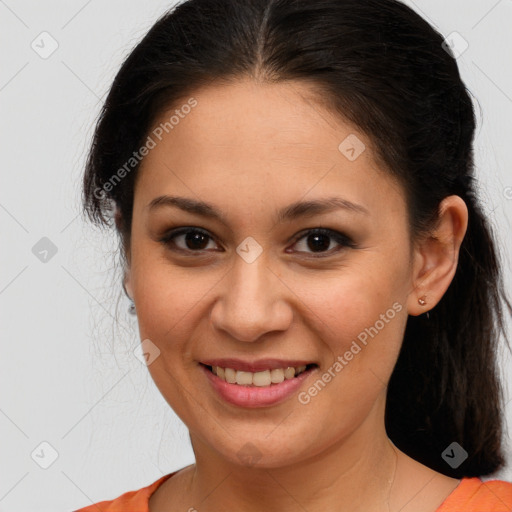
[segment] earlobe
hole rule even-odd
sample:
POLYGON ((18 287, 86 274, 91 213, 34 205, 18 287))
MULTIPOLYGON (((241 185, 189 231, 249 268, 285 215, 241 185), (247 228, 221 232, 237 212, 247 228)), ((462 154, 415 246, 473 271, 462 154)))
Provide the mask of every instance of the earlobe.
POLYGON ((413 291, 409 294, 407 306, 409 315, 416 316, 431 310, 439 302, 451 283, 457 269, 459 251, 467 229, 468 213, 466 204, 460 196, 453 195, 446 198, 440 203, 438 221, 435 227, 428 236, 418 243, 414 252, 413 291))

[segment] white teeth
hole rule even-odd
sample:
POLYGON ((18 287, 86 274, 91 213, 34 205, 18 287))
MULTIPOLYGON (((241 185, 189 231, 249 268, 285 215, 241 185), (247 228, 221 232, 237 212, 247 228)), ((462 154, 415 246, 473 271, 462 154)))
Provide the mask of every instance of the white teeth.
POLYGON ((274 369, 257 372, 237 371, 231 368, 224 368, 216 366, 212 366, 212 372, 222 379, 229 383, 241 385, 264 387, 283 382, 286 379, 291 379, 306 370, 306 366, 305 365, 298 367, 288 367, 284 369, 274 369))
MULTIPOLYGON (((236 383, 236 371, 230 368, 227 368, 223 371, 225 371, 225 380, 229 383, 236 383)), ((216 367, 217 369, 219 368, 217 367, 216 367)))
POLYGON ((270 370, 266 370, 266 371, 257 372, 252 375, 252 383, 253 385, 262 387, 271 385, 271 377, 270 370))
POLYGON ((285 369, 284 374, 285 379, 290 379, 294 377, 295 375, 295 368, 293 367, 289 367, 285 369))
POLYGON ((252 379, 253 374, 250 372, 240 371, 236 371, 236 383, 240 385, 248 385, 252 384, 253 378, 252 379))
POLYGON ((285 378, 284 375, 284 371, 281 369, 274 369, 270 371, 271 382, 274 383, 279 383, 283 382, 285 378))

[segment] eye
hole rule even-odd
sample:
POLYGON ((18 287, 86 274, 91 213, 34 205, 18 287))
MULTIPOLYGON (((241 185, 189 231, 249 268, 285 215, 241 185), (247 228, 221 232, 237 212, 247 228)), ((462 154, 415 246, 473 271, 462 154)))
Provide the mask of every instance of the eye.
MULTIPOLYGON (((301 245, 301 240, 305 239, 305 242, 302 242, 302 247, 313 251, 313 255, 313 257, 325 257, 324 253, 317 256, 314 253, 323 253, 328 252, 327 256, 330 256, 334 252, 338 252, 347 247, 354 248, 355 246, 354 242, 347 236, 339 232, 324 228, 317 228, 306 231, 298 238, 294 245, 301 245), (339 245, 338 249, 332 251, 332 242, 334 242, 334 246, 339 245)), ((303 250, 299 250, 299 252, 308 252, 303 250)))
MULTIPOLYGON (((324 228, 315 228, 302 233, 300 237, 296 238, 294 245, 298 245, 303 247, 297 252, 308 252, 307 249, 312 250, 311 257, 326 257, 338 252, 347 247, 354 248, 356 245, 350 238, 339 232, 324 228), (334 244, 335 250, 332 250, 334 244), (301 242, 304 238, 305 242, 301 242)), ((164 235, 159 241, 169 249, 184 252, 199 252, 207 250, 209 241, 213 242, 213 238, 205 231, 201 229, 192 227, 183 227, 174 230, 164 235)), ((286 252, 290 252, 287 248, 286 252)))
POLYGON ((175 248, 180 251, 191 252, 199 252, 207 249, 208 239, 213 240, 211 236, 207 232, 197 228, 188 227, 184 227, 172 231, 163 236, 159 241, 166 246, 170 246, 171 250, 175 248))

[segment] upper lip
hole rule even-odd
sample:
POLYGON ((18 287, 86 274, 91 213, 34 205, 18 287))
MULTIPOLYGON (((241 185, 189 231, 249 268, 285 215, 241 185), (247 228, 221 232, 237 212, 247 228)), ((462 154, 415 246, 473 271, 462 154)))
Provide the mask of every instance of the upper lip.
POLYGON ((201 363, 208 366, 219 366, 223 368, 230 368, 236 370, 252 372, 258 372, 268 370, 291 367, 306 366, 310 364, 315 364, 311 361, 303 360, 286 360, 270 358, 266 359, 261 359, 253 361, 246 361, 234 358, 221 358, 217 359, 202 360, 201 363))

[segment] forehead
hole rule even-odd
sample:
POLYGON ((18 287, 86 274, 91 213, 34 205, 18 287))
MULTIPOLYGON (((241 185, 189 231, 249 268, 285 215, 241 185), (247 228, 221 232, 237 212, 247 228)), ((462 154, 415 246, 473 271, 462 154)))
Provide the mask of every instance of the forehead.
MULTIPOLYGON (((306 83, 291 81, 272 84, 259 83, 246 79, 227 84, 213 85, 197 90, 189 97, 184 97, 158 116, 154 123, 152 130, 160 130, 162 139, 172 138, 178 147, 185 149, 207 147, 211 149, 229 147, 231 156, 238 149, 245 154, 258 152, 261 146, 282 150, 289 146, 295 151, 325 151, 337 153, 339 144, 347 134, 357 134, 360 139, 365 138, 356 127, 352 126, 319 105, 315 98, 314 90, 306 83), (192 97, 196 103, 193 108, 187 108, 192 97)), ((367 145, 371 142, 366 140, 367 145)))
POLYGON ((269 200, 278 199, 284 193, 283 200, 295 201, 306 194, 315 195, 339 191, 355 202, 364 202, 364 196, 386 193, 386 189, 394 188, 390 177, 377 166, 374 159, 371 140, 354 126, 329 112, 315 102, 314 90, 303 82, 283 82, 276 84, 263 84, 248 80, 241 80, 230 84, 212 85, 198 90, 161 113, 156 119, 149 133, 155 144, 141 163, 137 187, 139 196, 143 195, 146 202, 163 193, 165 188, 174 194, 177 190, 189 196, 206 196, 221 204, 249 193, 269 200))

